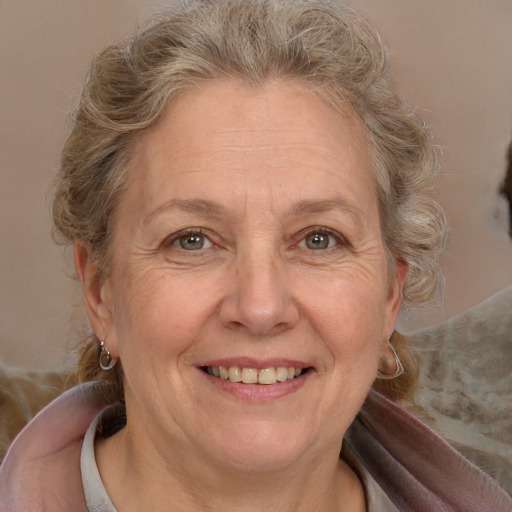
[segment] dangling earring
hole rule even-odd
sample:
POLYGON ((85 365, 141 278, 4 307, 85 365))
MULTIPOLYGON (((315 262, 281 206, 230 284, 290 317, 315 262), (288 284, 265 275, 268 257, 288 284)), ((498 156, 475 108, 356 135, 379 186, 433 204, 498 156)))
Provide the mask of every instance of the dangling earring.
POLYGON ((389 354, 384 357, 382 361, 383 371, 379 370, 377 372, 377 377, 383 379, 393 379, 401 375, 405 372, 404 368, 394 348, 388 339, 386 342, 387 347, 389 350, 389 354))
POLYGON ((105 346, 104 341, 100 341, 99 347, 100 345, 99 365, 101 369, 107 371, 112 369, 116 365, 117 360, 111 356, 109 351, 105 346))

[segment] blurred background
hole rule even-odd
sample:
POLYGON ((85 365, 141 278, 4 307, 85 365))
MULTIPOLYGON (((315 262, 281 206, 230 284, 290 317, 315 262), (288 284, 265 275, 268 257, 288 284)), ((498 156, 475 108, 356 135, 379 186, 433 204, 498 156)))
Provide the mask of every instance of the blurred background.
MULTIPOLYGON (((0 361, 29 368, 47 368, 69 363, 65 356, 78 340, 83 321, 78 284, 74 281, 71 254, 52 243, 47 195, 48 185, 58 165, 60 149, 68 131, 67 117, 75 104, 91 55, 101 47, 129 35, 148 14, 165 6, 165 1, 129 0, 0 0, 0 289, 0 361)), ((434 132, 435 143, 442 149, 442 172, 436 190, 449 215, 451 240, 442 262, 446 282, 435 306, 408 311, 400 319, 399 327, 404 333, 439 323, 512 283, 512 242, 508 237, 508 206, 498 192, 506 170, 506 150, 512 136, 512 2, 508 0, 349 0, 345 3, 367 14, 374 22, 390 50, 393 73, 408 101, 417 105, 434 132)))

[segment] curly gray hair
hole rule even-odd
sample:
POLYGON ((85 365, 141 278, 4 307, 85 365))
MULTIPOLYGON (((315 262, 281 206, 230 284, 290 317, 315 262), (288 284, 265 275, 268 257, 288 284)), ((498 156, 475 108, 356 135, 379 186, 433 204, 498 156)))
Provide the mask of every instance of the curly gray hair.
POLYGON ((429 130, 415 111, 404 104, 388 74, 387 52, 370 22, 349 9, 329 0, 188 0, 175 3, 168 12, 154 17, 132 38, 103 50, 93 60, 74 119, 71 133, 64 147, 60 171, 57 176, 53 206, 55 233, 66 241, 81 240, 100 270, 108 275, 110 242, 116 218, 116 205, 127 181, 125 174, 135 138, 158 121, 169 102, 178 95, 207 81, 222 78, 242 80, 255 88, 274 79, 297 80, 308 85, 340 112, 351 108, 363 123, 372 148, 383 238, 390 263, 397 259, 407 262, 409 270, 403 290, 405 302, 418 303, 431 298, 439 278, 438 255, 444 244, 446 229, 443 212, 433 197, 433 185, 438 165, 429 130))
POLYGON ((379 194, 379 203, 384 241, 390 256, 405 261, 410 269, 404 287, 404 299, 409 302, 420 302, 429 298, 435 290, 439 274, 438 255, 445 238, 445 222, 441 209, 432 196, 433 181, 437 170, 437 161, 425 123, 414 111, 404 105, 388 75, 386 63, 387 53, 376 32, 368 21, 347 8, 326 0, 195 0, 177 3, 168 13, 155 17, 132 39, 105 49, 94 58, 74 119, 73 128, 64 148, 53 206, 54 223, 57 231, 67 240, 81 239, 97 257, 99 268, 108 269, 109 241, 115 219, 115 207, 126 179, 122 174, 136 135, 157 122, 169 101, 179 93, 218 77, 229 77, 246 81, 255 87, 274 78, 294 79, 307 83, 339 110, 349 105, 362 120, 374 150, 374 167, 379 194))

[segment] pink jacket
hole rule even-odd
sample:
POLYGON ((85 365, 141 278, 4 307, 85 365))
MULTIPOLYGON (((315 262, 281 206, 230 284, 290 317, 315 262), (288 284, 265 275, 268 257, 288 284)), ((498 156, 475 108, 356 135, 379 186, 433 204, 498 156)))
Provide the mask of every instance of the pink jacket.
MULTIPOLYGON (((345 441, 399 509, 404 512, 512 512, 512 498, 489 477, 465 459, 422 423, 391 401, 371 391, 360 413, 347 433, 345 441)), ((86 512, 80 469, 80 454, 83 436, 94 417, 108 406, 98 392, 98 385, 92 383, 79 386, 65 393, 40 412, 25 428, 13 443, 0 469, 0 512, 86 512)))

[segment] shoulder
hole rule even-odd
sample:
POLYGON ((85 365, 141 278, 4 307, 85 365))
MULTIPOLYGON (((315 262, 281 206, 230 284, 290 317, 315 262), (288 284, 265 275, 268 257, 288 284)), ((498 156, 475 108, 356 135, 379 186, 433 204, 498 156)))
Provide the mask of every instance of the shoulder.
POLYGON ((451 447, 427 426, 396 404, 375 392, 371 391, 360 413, 347 433, 346 441, 370 473, 389 496, 399 509, 422 511, 433 510, 445 511, 452 510, 463 510, 467 512, 510 512, 512 508, 512 498, 489 477, 451 447))
POLYGON ((76 510, 86 510, 81 481, 80 464, 80 454, 83 437, 89 425, 97 414, 108 406, 102 398, 98 385, 90 383, 73 388, 52 402, 44 409, 23 429, 10 448, 0 468, 0 510, 18 511, 25 510, 41 511, 46 510, 72 512, 76 510))

